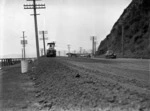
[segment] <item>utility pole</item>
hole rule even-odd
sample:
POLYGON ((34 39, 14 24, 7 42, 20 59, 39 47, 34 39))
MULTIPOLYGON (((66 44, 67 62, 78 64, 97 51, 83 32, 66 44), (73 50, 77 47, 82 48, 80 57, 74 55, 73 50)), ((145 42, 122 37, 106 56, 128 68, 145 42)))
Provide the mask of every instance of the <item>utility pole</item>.
POLYGON ((124 56, 124 22, 122 22, 122 33, 121 44, 122 56, 123 58, 124 56))
POLYGON ((66 56, 66 51, 64 49, 64 56, 66 56))
POLYGON ((38 30, 37 19, 37 15, 40 15, 38 14, 37 13, 36 9, 45 9, 45 7, 46 9, 45 4, 36 4, 36 1, 40 1, 38 0, 26 0, 29 1, 33 1, 33 4, 30 4, 24 5, 24 9, 33 9, 34 14, 30 14, 34 16, 35 28, 35 33, 36 45, 37 55, 37 59, 38 59, 40 55, 39 52, 39 45, 38 34, 38 30))
POLYGON ((82 47, 80 47, 80 55, 82 52, 82 47))
POLYGON ((40 40, 43 40, 44 54, 45 56, 46 54, 45 41, 46 40, 48 40, 48 38, 45 38, 45 34, 47 34, 47 31, 40 31, 39 33, 43 35, 43 38, 40 38, 40 40))
POLYGON ((22 60, 24 58, 23 53, 24 55, 24 49, 22 47, 22 60))
MULTIPOLYGON (((148 39, 149 37, 148 44, 148 51, 150 48, 150 43, 149 45, 150 41, 150 11, 148 14, 149 18, 149 22, 148 33, 148 39)), ((150 84, 150 72, 149 74, 149 86, 150 84)), ((150 59, 149 62, 150 64, 150 59)), ((150 9, 150 8, 149 7, 149 9, 150 9)), ((149 67, 150 67, 150 66, 149 65, 149 67)))
POLYGON ((60 51, 58 51, 59 57, 60 55, 60 51))
POLYGON ((94 57, 94 44, 96 37, 94 36, 91 37, 92 43, 92 54, 94 57))
POLYGON ((70 53, 70 45, 68 43, 67 47, 68 45, 68 53, 70 53))
POLYGON ((45 55, 43 53, 43 47, 41 50, 41 56, 45 55))
POLYGON ((95 41, 94 44, 94 54, 96 54, 96 49, 97 41, 95 41))
POLYGON ((83 51, 84 55, 86 52, 85 48, 83 51))
POLYGON ((25 38, 26 38, 24 34, 25 32, 23 30, 23 37, 20 37, 24 39, 22 41, 21 39, 21 44, 23 45, 23 49, 22 53, 24 54, 22 54, 24 59, 26 58, 25 47, 26 43, 27 45, 27 40, 25 40, 25 38))

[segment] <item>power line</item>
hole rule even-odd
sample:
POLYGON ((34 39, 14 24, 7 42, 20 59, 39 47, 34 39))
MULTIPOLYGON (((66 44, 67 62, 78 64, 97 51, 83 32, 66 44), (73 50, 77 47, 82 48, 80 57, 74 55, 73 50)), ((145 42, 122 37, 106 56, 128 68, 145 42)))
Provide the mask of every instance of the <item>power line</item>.
POLYGON ((28 4, 24 5, 24 9, 33 9, 34 13, 35 14, 30 14, 34 16, 35 27, 35 31, 36 45, 37 55, 37 59, 38 59, 40 55, 39 52, 39 45, 38 34, 38 30, 37 19, 37 15, 40 15, 38 14, 37 14, 36 9, 45 9, 45 7, 46 9, 45 4, 36 4, 36 1, 40 1, 38 0, 26 0, 29 1, 33 1, 33 4, 28 4))

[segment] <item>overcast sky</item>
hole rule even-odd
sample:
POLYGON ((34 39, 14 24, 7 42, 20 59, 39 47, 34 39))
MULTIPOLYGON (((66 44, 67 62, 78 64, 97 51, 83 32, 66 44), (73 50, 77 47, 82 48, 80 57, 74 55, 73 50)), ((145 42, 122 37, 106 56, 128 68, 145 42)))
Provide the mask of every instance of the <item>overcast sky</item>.
MULTIPOLYGON (((47 42, 56 41, 56 49, 62 51, 67 50, 67 45, 70 44, 71 46, 71 50, 79 51, 79 46, 89 51, 92 47, 92 42, 90 39, 91 36, 96 36, 97 40, 97 47, 99 45, 101 40, 102 40, 109 34, 111 29, 114 24, 118 19, 122 13, 125 8, 130 4, 131 0, 44 0, 40 1, 37 1, 37 3, 45 3, 47 8, 36 11, 41 14, 38 17, 38 31, 45 30, 49 33, 45 36, 48 37, 47 42)), ((1 57, 4 55, 18 55, 21 57, 21 53, 22 47, 20 43, 22 35, 22 31, 24 31, 28 41, 26 48, 27 56, 32 57, 36 56, 35 37, 34 20, 33 16, 29 15, 33 13, 33 10, 25 10, 23 7, 24 4, 32 4, 32 2, 24 0, 0 0, 0 53, 1 57)), ((40 49, 43 48, 43 42, 39 39, 40 49)), ((39 38, 43 37, 39 33, 39 38)))

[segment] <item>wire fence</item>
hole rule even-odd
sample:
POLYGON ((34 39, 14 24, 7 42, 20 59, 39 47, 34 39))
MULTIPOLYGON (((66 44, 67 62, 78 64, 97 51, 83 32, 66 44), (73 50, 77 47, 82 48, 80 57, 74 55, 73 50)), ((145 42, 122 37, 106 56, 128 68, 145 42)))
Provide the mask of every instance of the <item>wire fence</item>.
POLYGON ((2 58, 4 59, 0 59, 0 67, 8 66, 13 65, 20 63, 21 59, 19 58, 2 58))

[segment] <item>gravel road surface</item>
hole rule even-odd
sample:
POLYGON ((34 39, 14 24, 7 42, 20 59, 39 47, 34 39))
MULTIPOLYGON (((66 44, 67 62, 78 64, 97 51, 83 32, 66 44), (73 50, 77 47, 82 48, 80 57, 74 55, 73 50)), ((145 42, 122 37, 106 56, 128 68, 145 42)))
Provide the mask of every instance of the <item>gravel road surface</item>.
POLYGON ((0 98, 3 104, 2 105, 3 111, 150 111, 150 65, 149 67, 150 62, 149 60, 137 59, 112 59, 92 58, 94 59, 86 58, 71 58, 63 57, 49 58, 43 57, 39 60, 29 64, 29 72, 25 74, 21 74, 20 69, 20 64, 10 67, 6 67, 1 70, 3 74, 0 74, 0 98))
POLYGON ((59 57, 55 58, 41 58, 38 65, 34 67, 32 72, 29 73, 30 78, 32 79, 35 84, 35 87, 40 90, 36 92, 36 97, 39 99, 38 102, 43 110, 49 109, 50 110, 58 108, 62 110, 69 111, 95 111, 93 110, 100 111, 150 111, 150 86, 149 81, 150 77, 149 68, 149 60, 135 59, 99 59, 77 58, 72 58, 59 57))

